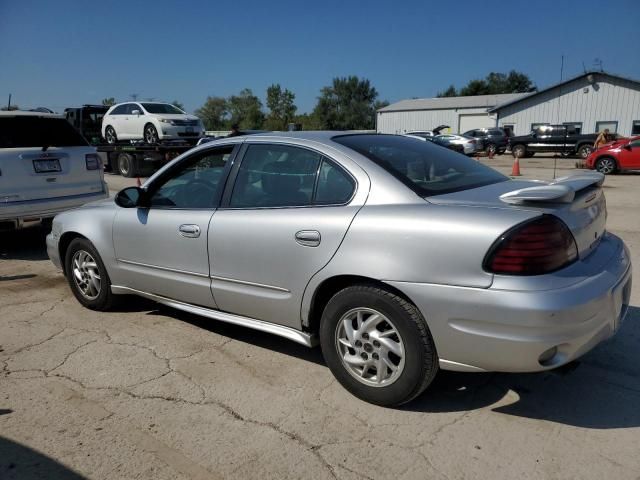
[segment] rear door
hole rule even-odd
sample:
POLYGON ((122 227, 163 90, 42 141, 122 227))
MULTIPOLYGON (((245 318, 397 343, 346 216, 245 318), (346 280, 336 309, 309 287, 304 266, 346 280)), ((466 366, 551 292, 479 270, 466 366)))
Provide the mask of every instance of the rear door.
POLYGON ((213 216, 209 233, 209 249, 211 257, 212 290, 217 304, 221 310, 296 328, 300 327, 300 312, 303 293, 312 276, 325 266, 336 252, 364 198, 354 195, 357 189, 355 177, 320 152, 299 146, 264 143, 255 143, 247 146, 241 163, 236 172, 235 184, 225 194, 223 205, 213 216))
POLYGON ((89 146, 87 142, 64 117, 43 115, 0 115, 0 198, 7 202, 49 199, 98 193, 104 190, 102 169, 97 157, 95 148, 89 146))

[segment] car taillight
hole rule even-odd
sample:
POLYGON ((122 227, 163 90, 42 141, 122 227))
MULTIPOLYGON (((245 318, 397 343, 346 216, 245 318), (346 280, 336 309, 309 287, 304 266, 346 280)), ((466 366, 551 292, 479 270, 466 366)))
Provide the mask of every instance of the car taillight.
POLYGON ((94 154, 92 153, 90 154, 86 154, 85 156, 86 166, 87 170, 96 170, 100 168, 101 164, 101 160, 98 154, 94 154))
POLYGON ((503 234, 494 244, 485 258, 484 269, 492 273, 512 275, 538 275, 553 272, 570 264, 576 260, 578 255, 577 248, 573 235, 562 221, 551 215, 544 215, 538 219, 521 224, 503 234))

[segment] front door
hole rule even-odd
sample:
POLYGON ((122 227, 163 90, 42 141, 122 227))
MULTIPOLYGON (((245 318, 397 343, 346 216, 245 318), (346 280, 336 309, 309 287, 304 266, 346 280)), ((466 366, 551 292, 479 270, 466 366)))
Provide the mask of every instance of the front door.
POLYGON ((623 169, 640 169, 640 139, 630 141, 627 148, 621 148, 618 155, 619 161, 619 167, 623 169))
POLYGON ((148 186, 149 204, 144 208, 120 209, 115 219, 113 233, 115 252, 120 268, 127 271, 127 287, 145 292, 152 293, 189 303, 215 308, 216 304, 211 294, 209 272, 209 257, 207 241, 211 218, 218 204, 227 174, 229 160, 233 151, 233 145, 204 150, 184 159, 148 186))
POLYGON ((127 127, 129 131, 130 138, 135 139, 139 139, 144 138, 144 127, 148 117, 147 117, 139 104, 130 104, 130 109, 128 117, 127 127), (133 111, 138 111, 138 114, 134 114, 133 111))
POLYGON ((275 323, 299 328, 301 301, 305 288, 312 276, 328 263, 338 248, 361 204, 352 199, 356 186, 352 176, 335 163, 316 151, 294 146, 255 143, 248 145, 239 168, 231 193, 226 193, 222 206, 213 216, 210 227, 209 244, 213 293, 219 308, 225 311, 275 323))

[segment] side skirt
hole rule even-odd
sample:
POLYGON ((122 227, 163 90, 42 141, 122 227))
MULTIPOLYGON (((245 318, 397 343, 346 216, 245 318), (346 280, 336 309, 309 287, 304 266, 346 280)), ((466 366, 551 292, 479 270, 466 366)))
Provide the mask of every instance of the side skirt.
POLYGON ((197 315, 269 333, 283 337, 308 347, 312 347, 317 345, 318 341, 316 336, 292 328, 242 316, 228 313, 193 305, 166 297, 126 287, 112 285, 111 289, 113 294, 131 294, 143 297, 171 307, 180 310, 197 315))

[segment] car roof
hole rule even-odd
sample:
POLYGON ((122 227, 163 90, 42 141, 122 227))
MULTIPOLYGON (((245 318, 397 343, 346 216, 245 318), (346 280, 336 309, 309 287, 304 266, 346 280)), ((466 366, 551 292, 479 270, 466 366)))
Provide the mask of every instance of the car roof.
POLYGON ((30 111, 12 110, 10 111, 0 111, 0 116, 7 117, 23 116, 27 117, 29 116, 33 117, 56 118, 64 118, 64 116, 60 114, 54 113, 36 112, 30 111))

